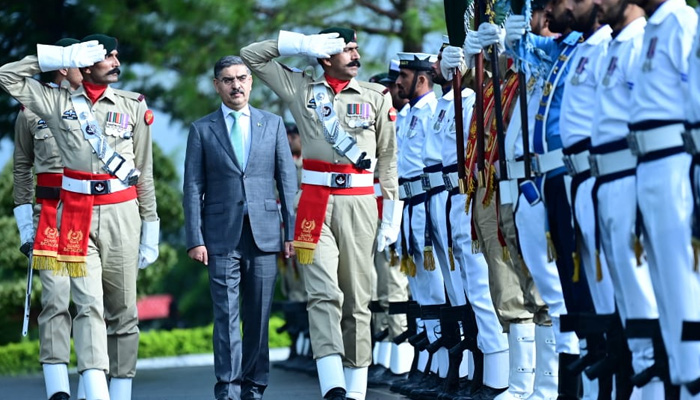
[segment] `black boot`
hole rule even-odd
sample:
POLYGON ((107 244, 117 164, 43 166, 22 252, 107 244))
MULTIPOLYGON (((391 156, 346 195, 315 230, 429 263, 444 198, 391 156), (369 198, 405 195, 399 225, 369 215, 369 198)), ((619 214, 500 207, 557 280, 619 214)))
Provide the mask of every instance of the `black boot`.
POLYGON ((346 390, 342 388, 338 387, 337 387, 328 391, 324 397, 324 399, 329 400, 346 400, 346 390))
POLYGON ((559 373, 558 394, 559 392, 558 400, 578 400, 580 396, 581 386, 581 382, 580 375, 571 372, 569 366, 579 360, 579 355, 564 353, 559 353, 559 373))
POLYGON ((57 392, 51 396, 49 400, 66 400, 70 399, 70 397, 67 393, 63 392, 57 392))

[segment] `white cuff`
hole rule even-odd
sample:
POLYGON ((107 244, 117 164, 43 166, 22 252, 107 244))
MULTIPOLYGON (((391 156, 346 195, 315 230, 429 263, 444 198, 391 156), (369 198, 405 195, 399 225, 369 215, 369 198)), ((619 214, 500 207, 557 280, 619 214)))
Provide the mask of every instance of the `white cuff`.
POLYGON ((139 269, 145 268, 157 260, 159 254, 159 250, 158 246, 159 242, 159 220, 154 221, 142 221, 141 236, 139 251, 139 269))
POLYGON ((37 56, 39 65, 42 72, 53 71, 66 67, 63 64, 64 47, 51 45, 37 44, 37 56))
POLYGON ((34 237, 33 214, 33 208, 31 204, 23 204, 14 208, 13 211, 15 217, 19 232, 20 236, 21 245, 29 242, 33 242, 34 237))
POLYGON ((278 49, 280 56, 289 56, 298 55, 302 53, 302 48, 303 42, 305 35, 298 33, 289 31, 281 30, 278 37, 278 49))

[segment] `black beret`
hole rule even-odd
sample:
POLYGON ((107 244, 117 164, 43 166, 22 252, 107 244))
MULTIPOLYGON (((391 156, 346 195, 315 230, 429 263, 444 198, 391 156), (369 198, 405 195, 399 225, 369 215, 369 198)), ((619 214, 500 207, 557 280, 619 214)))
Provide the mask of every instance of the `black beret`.
POLYGON ((531 5, 531 7, 533 11, 540 10, 544 10, 549 0, 532 0, 531 5))
POLYGON ((103 45, 105 49, 107 54, 111 53, 112 51, 117 49, 118 44, 118 40, 114 37, 109 36, 102 34, 92 34, 83 38, 80 42, 86 42, 96 40, 103 45))
POLYGON ((369 82, 384 84, 387 82, 388 73, 384 72, 372 76, 369 80, 369 82))
POLYGON ((340 37, 344 39, 346 44, 357 41, 356 33, 353 29, 337 27, 332 27, 323 30, 318 34, 333 33, 338 33, 340 37))
POLYGON ((57 46, 66 47, 75 44, 79 43, 80 42, 76 39, 72 38, 61 38, 63 39, 59 39, 55 44, 57 46))

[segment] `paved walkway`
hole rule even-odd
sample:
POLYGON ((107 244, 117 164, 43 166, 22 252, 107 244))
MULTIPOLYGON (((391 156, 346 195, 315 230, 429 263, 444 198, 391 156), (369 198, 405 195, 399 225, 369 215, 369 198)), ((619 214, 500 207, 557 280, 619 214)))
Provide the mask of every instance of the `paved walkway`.
MULTIPOLYGON (((213 386, 215 382, 212 355, 200 355, 146 360, 139 360, 137 377, 134 381, 132 400, 165 400, 200 399, 209 400, 213 399, 213 386)), ((317 379, 304 373, 287 371, 272 367, 269 386, 265 393, 265 400, 316 400, 321 398, 317 379)), ((0 376, 0 400, 42 400, 46 398, 42 374, 32 374, 13 377, 0 376)), ((377 389, 369 388, 366 400, 397 400, 403 397, 390 392, 387 388, 377 389)), ((70 376, 72 394, 78 393, 76 389, 78 378, 73 370, 70 376)), ((271 356, 273 363, 286 357, 284 352, 272 351, 271 356)))

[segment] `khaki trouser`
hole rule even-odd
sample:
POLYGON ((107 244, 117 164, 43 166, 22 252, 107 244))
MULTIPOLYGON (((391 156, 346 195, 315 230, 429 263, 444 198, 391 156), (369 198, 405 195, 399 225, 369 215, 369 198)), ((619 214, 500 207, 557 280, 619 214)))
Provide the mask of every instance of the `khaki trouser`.
POLYGON ((371 300, 377 300, 385 312, 378 313, 374 313, 373 320, 375 333, 388 329, 388 335, 386 340, 390 340, 404 332, 407 326, 406 314, 398 314, 392 315, 388 314, 389 302, 404 302, 408 300, 408 281, 406 275, 400 271, 398 263, 391 265, 387 255, 390 253, 388 247, 386 252, 375 252, 374 263, 376 274, 376 283, 373 295, 371 300))
POLYGON ((522 310, 496 307, 504 329, 508 330, 508 325, 512 322, 522 323, 533 322, 539 325, 551 325, 551 319, 548 312, 548 308, 546 304, 542 299, 527 268, 524 264, 520 255, 517 239, 517 233, 514 220, 512 204, 500 205, 499 220, 501 231, 505 240, 510 256, 511 263, 508 264, 513 268, 501 271, 496 278, 504 282, 501 286, 511 284, 514 279, 521 290, 523 296, 524 308, 530 315, 530 319, 524 318, 527 315, 522 310))
POLYGON ((110 377, 123 378, 134 377, 138 350, 139 331, 136 303, 136 281, 138 269, 138 255, 141 224, 137 201, 131 200, 124 203, 94 206, 89 240, 87 262, 87 277, 71 278, 71 290, 73 301, 77 309, 73 324, 75 344, 79 372, 89 369, 101 369, 109 372, 110 377))
POLYGON ((68 364, 70 360, 70 352, 71 316, 69 311, 70 293, 70 277, 63 275, 58 275, 49 270, 38 271, 42 285, 41 303, 42 309, 38 317, 40 348, 39 362, 43 364, 68 364))
POLYGON ((372 356, 370 324, 371 314, 369 310, 373 280, 371 275, 373 266, 372 249, 376 234, 377 205, 373 195, 344 196, 330 195, 319 241, 315 250, 313 264, 304 266, 304 281, 307 295, 311 342, 315 359, 334 354, 343 355, 343 365, 350 367, 365 367, 370 365, 372 356))
POLYGON ((281 261, 284 265, 282 273, 280 276, 282 280, 282 292, 288 301, 293 302, 306 302, 306 294, 304 286, 303 276, 304 270, 303 266, 298 264, 295 258, 281 259, 281 261))

